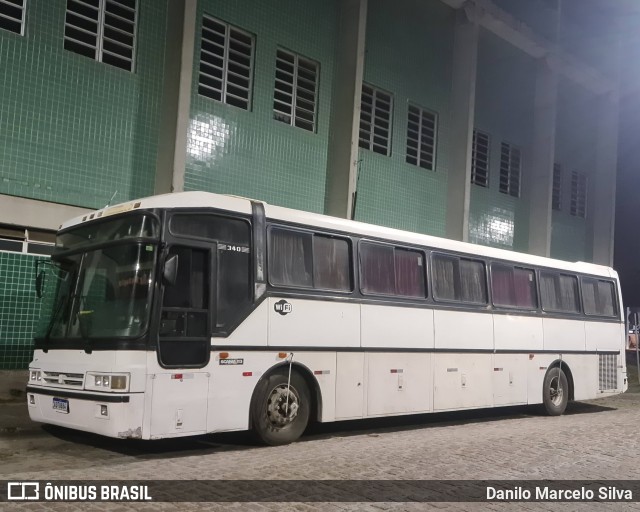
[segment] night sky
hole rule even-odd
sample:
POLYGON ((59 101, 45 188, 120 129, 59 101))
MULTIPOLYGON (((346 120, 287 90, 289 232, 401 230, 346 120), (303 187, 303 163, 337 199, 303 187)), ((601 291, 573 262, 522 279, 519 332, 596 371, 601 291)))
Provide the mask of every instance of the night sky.
POLYGON ((621 50, 620 117, 618 140, 618 159, 617 172, 614 265, 620 276, 624 302, 626 307, 640 307, 640 2, 633 2, 626 5, 627 11, 622 26, 621 37, 622 41, 621 50))

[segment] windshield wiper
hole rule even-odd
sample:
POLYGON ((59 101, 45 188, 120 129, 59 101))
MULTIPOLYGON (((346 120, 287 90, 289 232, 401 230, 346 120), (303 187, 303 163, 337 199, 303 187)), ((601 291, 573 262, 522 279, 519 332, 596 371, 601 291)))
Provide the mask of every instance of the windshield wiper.
POLYGON ((56 308, 49 322, 44 338, 45 341, 49 342, 51 333, 59 315, 63 307, 67 302, 69 295, 67 295, 60 298, 56 306, 56 308))

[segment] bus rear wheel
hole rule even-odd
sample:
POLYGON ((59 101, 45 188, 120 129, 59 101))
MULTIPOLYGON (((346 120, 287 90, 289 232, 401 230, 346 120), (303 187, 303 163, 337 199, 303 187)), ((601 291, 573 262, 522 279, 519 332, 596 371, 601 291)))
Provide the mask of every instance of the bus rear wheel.
POLYGON ((553 416, 561 415, 565 411, 568 401, 569 393, 568 380, 563 370, 558 367, 553 367, 548 370, 545 376, 543 386, 543 405, 545 410, 548 415, 553 416))
POLYGON ((310 392, 304 379, 296 372, 292 370, 290 383, 288 380, 288 372, 276 372, 261 380, 255 390, 251 407, 252 427, 254 432, 263 443, 270 445, 279 445, 288 444, 299 438, 307 427, 310 414, 310 392))

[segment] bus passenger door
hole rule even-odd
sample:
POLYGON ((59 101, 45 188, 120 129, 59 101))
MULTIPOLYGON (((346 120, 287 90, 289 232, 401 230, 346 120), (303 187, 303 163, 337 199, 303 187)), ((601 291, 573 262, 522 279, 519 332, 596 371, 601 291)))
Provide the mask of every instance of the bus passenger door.
POLYGON ((203 368, 208 364, 210 355, 211 311, 212 292, 211 287, 211 270, 214 266, 215 245, 207 246, 189 246, 177 245, 170 247, 167 259, 177 256, 177 269, 175 284, 165 284, 160 319, 158 350, 158 359, 164 370, 153 376, 153 392, 151 418, 151 435, 157 437, 172 436, 206 431, 207 404, 210 374, 203 368))

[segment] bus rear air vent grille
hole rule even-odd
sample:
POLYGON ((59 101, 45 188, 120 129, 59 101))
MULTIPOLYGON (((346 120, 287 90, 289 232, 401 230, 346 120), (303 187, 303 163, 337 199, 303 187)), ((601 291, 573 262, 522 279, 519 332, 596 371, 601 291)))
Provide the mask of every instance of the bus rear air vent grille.
POLYGON ((618 358, 617 354, 599 354, 599 391, 605 391, 616 390, 618 387, 618 368, 617 370, 618 363, 617 358, 618 358))

